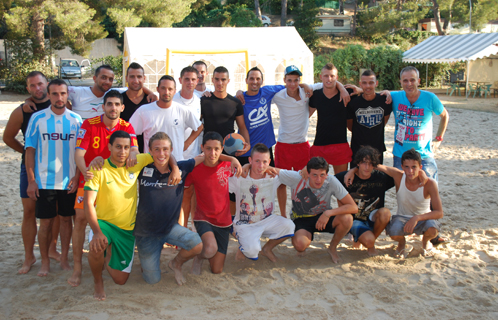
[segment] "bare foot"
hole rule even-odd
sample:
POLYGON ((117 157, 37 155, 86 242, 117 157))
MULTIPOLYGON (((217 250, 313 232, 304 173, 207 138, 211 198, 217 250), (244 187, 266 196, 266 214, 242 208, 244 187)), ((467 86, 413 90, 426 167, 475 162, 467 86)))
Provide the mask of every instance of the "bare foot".
POLYGON ((72 270, 72 268, 68 261, 65 259, 60 261, 60 265, 62 269, 67 271, 72 270))
POLYGON ((353 243, 352 247, 355 248, 360 248, 361 247, 361 243, 359 242, 353 242, 353 243))
POLYGON ((175 277, 175 279, 178 285, 180 286, 186 283, 186 280, 183 275, 181 267, 176 264, 175 259, 173 259, 168 263, 168 267, 173 271, 174 271, 175 277))
POLYGON ((236 253, 235 260, 238 261, 244 261, 246 258, 244 254, 242 253, 240 249, 238 249, 236 253))
POLYGON ((367 252, 369 256, 374 256, 378 255, 378 253, 376 249, 374 248, 376 247, 371 247, 373 248, 368 248, 367 252))
POLYGON ((55 250, 49 250, 49 258, 58 261, 56 262, 60 262, 60 259, 61 255, 58 251, 54 249, 55 250))
POLYGON ((37 272, 37 276, 42 277, 43 277, 47 276, 50 270, 50 261, 43 261, 42 259, 42 264, 40 269, 38 273, 37 272))
POLYGON ((33 259, 29 259, 25 260, 22 266, 18 271, 18 274, 25 274, 29 272, 32 266, 36 261, 36 258, 34 257, 31 258, 33 259))
POLYGON ((204 259, 198 258, 198 256, 196 256, 195 258, 194 256, 191 272, 193 274, 199 275, 201 274, 201 270, 202 264, 204 259))
POLYGON ((72 275, 67 281, 72 287, 76 287, 80 285, 81 281, 81 271, 74 270, 72 275))
POLYGON ((264 246, 261 251, 262 255, 266 256, 269 260, 273 262, 277 262, 278 260, 278 259, 271 250, 270 250, 264 246))
POLYGON ((328 249, 328 252, 332 259, 333 263, 337 264, 338 263, 342 261, 339 256, 337 252, 337 249, 332 247, 328 249))
POLYGON ((106 295, 104 291, 104 287, 103 280, 99 281, 101 282, 95 282, 94 289, 94 293, 93 297, 98 300, 101 301, 105 300, 106 299, 106 295))

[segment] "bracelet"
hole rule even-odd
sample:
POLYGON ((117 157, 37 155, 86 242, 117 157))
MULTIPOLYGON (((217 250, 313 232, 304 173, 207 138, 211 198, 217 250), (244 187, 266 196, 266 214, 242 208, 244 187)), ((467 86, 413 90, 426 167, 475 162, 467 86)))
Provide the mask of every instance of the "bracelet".
POLYGON ((444 141, 443 140, 443 137, 441 136, 436 136, 435 139, 440 142, 444 141))

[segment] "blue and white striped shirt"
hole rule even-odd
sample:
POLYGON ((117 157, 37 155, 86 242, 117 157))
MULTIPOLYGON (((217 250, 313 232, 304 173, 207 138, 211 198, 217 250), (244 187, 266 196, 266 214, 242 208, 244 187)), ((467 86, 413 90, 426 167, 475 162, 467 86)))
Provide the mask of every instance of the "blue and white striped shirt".
POLYGON ((70 179, 74 176, 76 167, 74 157, 75 148, 79 129, 82 123, 82 119, 78 114, 66 109, 62 115, 55 114, 50 107, 34 114, 31 118, 28 125, 25 137, 25 148, 31 147, 36 149, 35 156, 35 178, 39 189, 63 190, 67 189, 70 179))

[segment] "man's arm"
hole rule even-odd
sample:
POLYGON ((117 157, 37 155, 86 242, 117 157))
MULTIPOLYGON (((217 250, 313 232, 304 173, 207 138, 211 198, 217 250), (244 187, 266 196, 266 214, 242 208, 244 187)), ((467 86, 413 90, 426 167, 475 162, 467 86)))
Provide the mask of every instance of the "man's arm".
POLYGON ((23 116, 21 106, 19 106, 12 112, 10 116, 7 124, 5 128, 3 136, 3 140, 7 146, 20 153, 24 153, 24 145, 16 139, 16 137, 20 130, 22 126, 23 120, 23 116))
POLYGON ((343 101, 345 107, 347 107, 347 104, 350 102, 351 98, 349 93, 346 89, 343 84, 338 81, 336 81, 336 88, 339 92, 340 94, 340 98, 339 102, 343 101))
MULTIPOLYGON (((443 138, 447 128, 449 120, 449 114, 446 109, 447 108, 443 108, 443 112, 439 115, 441 117, 438 129, 436 136, 443 138)), ((439 146, 443 140, 439 141, 435 140, 432 143, 432 151, 436 150, 439 146)))
POLYGON ((171 173, 168 180, 168 185, 175 185, 179 184, 181 180, 181 176, 177 162, 174 156, 171 153, 168 164, 171 169, 171 173))
POLYGON ((108 241, 106 237, 102 232, 98 223, 97 215, 94 204, 97 196, 97 191, 89 190, 85 190, 83 204, 84 202, 84 210, 85 216, 93 232, 93 237, 90 243, 90 251, 96 252, 100 252, 106 249, 108 245, 108 241))
POLYGON ((358 212, 358 208, 352 197, 348 194, 343 198, 339 200, 338 199, 339 207, 337 208, 324 211, 316 223, 316 228, 319 230, 324 230, 330 218, 330 217, 339 215, 344 214, 353 214, 358 212))
POLYGON ((88 172, 84 157, 87 151, 81 148, 76 148, 75 151, 74 157, 77 168, 79 171, 83 176, 86 182, 87 180, 88 182, 87 176, 87 172, 88 172))
POLYGON ((401 170, 394 167, 389 167, 382 164, 378 164, 376 168, 374 168, 390 176, 395 180, 395 181, 397 185, 399 181, 400 182, 404 172, 401 170))
POLYGON ((353 120, 354 119, 348 119, 347 122, 347 127, 350 132, 352 132, 353 120))
POLYGON ((244 117, 243 115, 240 115, 236 117, 236 122, 240 133, 244 138, 246 142, 243 149, 239 151, 236 152, 236 156, 240 156, 246 153, 250 150, 251 147, 249 134, 245 124, 244 117))
POLYGON ((150 103, 158 100, 158 97, 155 95, 153 91, 149 90, 147 87, 143 86, 142 89, 144 93, 147 97, 147 101, 150 103))
POLYGON ((201 133, 203 131, 204 127, 202 123, 201 124, 197 129, 197 130, 191 132, 190 136, 185 140, 184 145, 184 149, 183 151, 187 150, 189 147, 201 133))
POLYGON ((242 171, 242 167, 239 161, 234 157, 222 154, 221 154, 219 158, 220 161, 226 161, 231 162, 231 167, 232 171, 236 177, 239 177, 241 175, 242 171))
POLYGON ((28 147, 26 150, 25 158, 25 162, 27 174, 28 182, 27 194, 32 200, 36 201, 39 196, 39 189, 35 179, 34 169, 35 165, 35 155, 36 149, 32 147, 28 147))

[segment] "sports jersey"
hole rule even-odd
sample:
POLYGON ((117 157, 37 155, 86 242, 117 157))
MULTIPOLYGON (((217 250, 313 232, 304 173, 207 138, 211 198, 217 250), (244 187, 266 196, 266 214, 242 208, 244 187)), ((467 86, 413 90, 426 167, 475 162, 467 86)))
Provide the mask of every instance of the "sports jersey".
POLYGON ((277 188, 280 184, 278 177, 273 178, 269 177, 261 179, 254 179, 250 178, 250 173, 246 178, 233 176, 229 178, 229 191, 236 194, 236 213, 233 223, 237 225, 255 223, 263 220, 269 217, 273 212, 275 208, 274 202, 277 188))
POLYGON ((229 189, 228 178, 232 175, 230 162, 221 161, 214 167, 209 167, 202 163, 195 167, 193 171, 188 176, 185 185, 187 187, 194 184, 197 204, 194 216, 194 221, 205 221, 217 227, 229 227, 232 223, 229 207, 229 189))
POLYGON ((287 89, 283 89, 274 96, 273 101, 277 106, 280 114, 280 122, 278 134, 278 141, 284 143, 300 143, 308 141, 307 137, 309 122, 309 110, 308 105, 309 99, 306 95, 304 89, 300 88, 299 89, 300 100, 298 101, 287 95, 287 89))
MULTIPOLYGON (((192 99, 186 99, 182 97, 180 91, 174 95, 173 100, 186 108, 190 109, 193 113, 196 118, 200 120, 201 114, 200 98, 194 94, 192 99)), ((186 159, 194 158, 201 153, 200 147, 202 143, 203 133, 202 131, 201 133, 187 149, 187 150, 183 151, 183 158, 186 159)), ((186 128, 184 137, 186 141, 192 132, 192 128, 186 128)))
MULTIPOLYGON (((130 134, 131 138, 131 147, 138 147, 137 139, 133 127, 127 122, 120 118, 117 125, 113 128, 109 130, 104 123, 103 120, 104 114, 84 121, 79 131, 77 139, 76 148, 87 150, 84 157, 86 166, 88 166, 95 157, 100 156, 106 159, 110 156, 110 152, 108 146, 111 134, 117 131, 124 131, 130 134)), ((80 175, 80 187, 83 187, 84 183, 84 179, 82 175, 80 175)))
POLYGON ((196 130, 200 127, 201 123, 191 110, 184 107, 173 100, 171 106, 167 108, 162 108, 158 106, 156 102, 141 106, 131 117, 130 122, 135 130, 136 134, 144 134, 144 152, 149 152, 148 144, 151 136, 160 131, 165 132, 169 136, 172 141, 172 145, 173 149, 172 153, 177 161, 183 160, 183 151, 185 138, 185 129, 190 128, 196 130))
MULTIPOLYGON (((46 109, 51 106, 51 102, 52 101, 48 100, 47 101, 40 103, 35 103, 36 109, 36 110, 38 110, 33 113, 25 113, 21 106, 21 109, 23 117, 23 121, 21 126, 21 130, 23 135, 23 138, 25 138, 26 131, 30 120, 32 115, 39 111, 46 109)), ((22 154, 21 164, 25 164, 25 150, 22 154)))
POLYGON ((391 92, 393 111, 395 118, 395 141, 393 151, 393 156, 401 157, 404 152, 413 148, 420 153, 422 159, 427 158, 433 158, 433 153, 431 147, 433 126, 432 119, 432 113, 439 115, 443 112, 444 107, 439 99, 434 93, 426 91, 420 90, 420 95, 415 103, 411 104, 406 96, 406 91, 391 92))
MULTIPOLYGON (((276 143, 271 113, 271 102, 276 93, 286 88, 281 85, 274 86, 265 86, 260 89, 256 95, 247 95, 247 92, 244 93, 245 104, 243 105, 244 113, 244 118, 247 129, 249 133, 251 145, 255 145, 257 143, 264 143, 269 149, 276 143)), ((250 156, 251 149, 245 154, 242 157, 250 156)))
POLYGON ((150 154, 139 154, 137 157, 137 163, 134 167, 126 168, 126 166, 118 167, 108 158, 105 162, 102 170, 90 170, 94 175, 93 179, 85 183, 84 190, 97 191, 96 204, 96 208, 97 218, 108 222, 124 230, 133 230, 135 225, 137 202, 137 179, 139 174, 143 167, 153 162, 153 160, 150 154))
POLYGON ((211 131, 218 132, 223 138, 227 135, 235 132, 234 124, 238 116, 243 116, 244 110, 240 100, 228 94, 225 98, 222 99, 217 97, 214 94, 209 97, 201 97, 201 112, 204 125, 204 132, 209 132, 211 131))
MULTIPOLYGON (((103 105, 105 93, 102 97, 96 97, 93 93, 90 87, 82 87, 68 86, 68 99, 72 104, 72 111, 80 115, 83 120, 95 117, 103 114, 102 104, 103 105)), ((125 92, 129 88, 112 88, 109 90, 116 90, 121 93, 125 92)))
POLYGON ((56 115, 50 107, 34 114, 31 118, 28 125, 25 137, 25 149, 31 147, 36 149, 35 154, 35 178, 39 189, 63 190, 67 189, 70 179, 74 176, 76 167, 74 159, 74 154, 78 132, 83 120, 78 114, 66 109, 62 115, 56 115))

